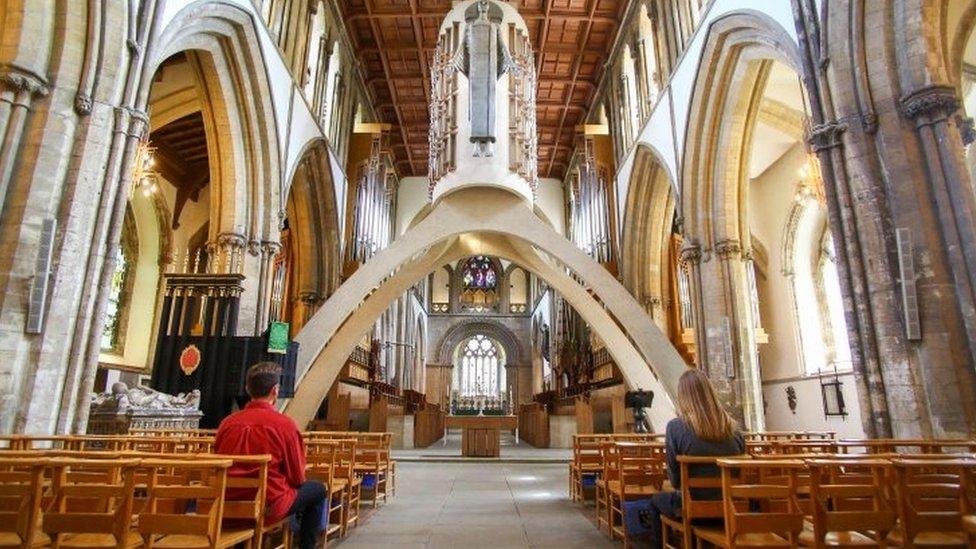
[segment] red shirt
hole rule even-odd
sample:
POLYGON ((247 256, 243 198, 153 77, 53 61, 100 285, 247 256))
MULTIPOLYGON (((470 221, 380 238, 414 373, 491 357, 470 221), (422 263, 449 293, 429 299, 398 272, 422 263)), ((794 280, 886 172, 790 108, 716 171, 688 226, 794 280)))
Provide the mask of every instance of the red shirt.
MULTIPOLYGON (((266 523, 276 522, 286 516, 296 497, 296 489, 304 482, 306 465, 304 444, 295 422, 290 418, 274 409, 269 402, 252 400, 241 410, 225 418, 219 426, 215 440, 215 453, 229 455, 258 455, 267 454, 273 456, 269 466, 267 486, 267 509, 266 523)), ((246 476, 257 475, 252 467, 234 465, 228 473, 232 476, 246 476)), ((246 499, 253 496, 253 494, 228 494, 228 499, 246 499)))

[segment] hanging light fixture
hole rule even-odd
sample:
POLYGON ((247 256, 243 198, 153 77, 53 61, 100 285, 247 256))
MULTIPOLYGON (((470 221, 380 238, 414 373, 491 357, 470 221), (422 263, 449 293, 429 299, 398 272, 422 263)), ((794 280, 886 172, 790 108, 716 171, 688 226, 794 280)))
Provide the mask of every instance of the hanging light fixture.
POLYGON ((133 175, 133 180, 132 191, 141 190, 144 196, 150 197, 159 190, 158 181, 158 175, 155 170, 155 147, 151 146, 147 138, 140 141, 137 146, 136 157, 133 175))

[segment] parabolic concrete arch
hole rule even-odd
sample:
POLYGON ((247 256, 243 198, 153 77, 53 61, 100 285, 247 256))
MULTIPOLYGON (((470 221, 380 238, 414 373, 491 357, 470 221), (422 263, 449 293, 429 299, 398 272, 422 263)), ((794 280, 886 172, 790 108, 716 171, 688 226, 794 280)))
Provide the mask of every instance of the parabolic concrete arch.
POLYGON ((429 214, 350 277, 310 320, 296 339, 300 345, 298 383, 295 396, 288 404, 285 411, 301 425, 311 419, 361 335, 400 294, 441 265, 469 255, 494 255, 517 263, 544 279, 569 302, 606 344, 629 386, 653 390, 658 395, 649 411, 653 424, 661 428, 674 412, 671 398, 686 364, 632 296, 610 273, 537 217, 523 199, 507 191, 488 187, 471 187, 450 193, 434 205, 429 214), (585 282, 585 288, 572 275, 585 282))

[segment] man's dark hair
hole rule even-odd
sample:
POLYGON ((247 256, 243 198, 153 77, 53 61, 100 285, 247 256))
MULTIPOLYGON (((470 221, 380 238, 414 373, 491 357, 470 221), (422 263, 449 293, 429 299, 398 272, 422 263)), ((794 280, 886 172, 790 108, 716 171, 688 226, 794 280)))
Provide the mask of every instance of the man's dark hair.
POLYGON ((251 398, 262 398, 267 397, 275 386, 279 384, 281 369, 276 363, 268 361, 256 363, 248 369, 246 377, 246 391, 251 398))

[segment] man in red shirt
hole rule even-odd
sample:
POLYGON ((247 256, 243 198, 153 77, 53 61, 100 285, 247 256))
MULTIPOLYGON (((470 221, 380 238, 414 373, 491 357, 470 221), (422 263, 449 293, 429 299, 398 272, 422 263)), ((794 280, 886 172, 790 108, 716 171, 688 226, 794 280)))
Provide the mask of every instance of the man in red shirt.
MULTIPOLYGON (((305 480, 305 449, 301 435, 294 421, 274 408, 279 392, 280 369, 274 362, 261 362, 250 367, 247 373, 245 385, 251 400, 243 409, 222 420, 216 435, 215 447, 216 453, 230 455, 271 455, 267 483, 266 523, 273 523, 294 514, 299 522, 299 541, 301 549, 314 549, 320 532, 327 491, 322 482, 305 480)), ((248 476, 255 472, 234 467, 228 474, 232 476, 248 476)))

